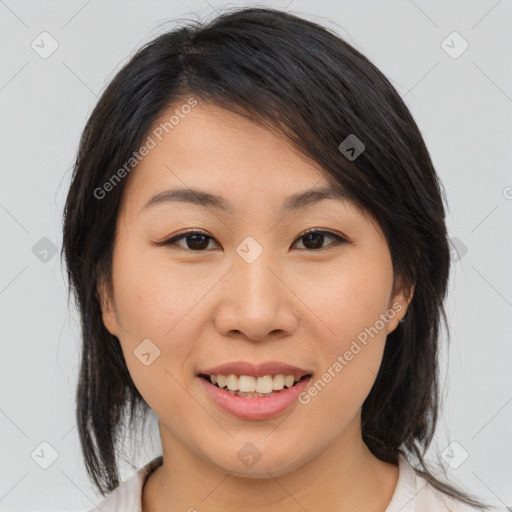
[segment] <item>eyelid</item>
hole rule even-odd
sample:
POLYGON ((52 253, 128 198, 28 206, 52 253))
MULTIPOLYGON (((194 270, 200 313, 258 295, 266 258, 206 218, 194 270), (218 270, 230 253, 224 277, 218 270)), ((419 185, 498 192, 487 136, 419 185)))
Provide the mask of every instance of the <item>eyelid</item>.
MULTIPOLYGON (((182 231, 171 237, 158 242, 151 241, 152 245, 159 246, 174 245, 174 241, 175 242, 187 235, 198 234, 204 235, 211 238, 213 241, 215 238, 206 232, 200 229, 196 228, 191 228, 187 230, 182 231)), ((197 252, 205 252, 203 251, 194 251, 197 252)))

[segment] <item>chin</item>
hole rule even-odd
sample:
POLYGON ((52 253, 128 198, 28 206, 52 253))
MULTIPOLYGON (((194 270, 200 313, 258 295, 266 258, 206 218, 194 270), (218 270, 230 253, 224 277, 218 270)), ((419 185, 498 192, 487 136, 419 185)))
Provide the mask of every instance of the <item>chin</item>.
POLYGON ((230 476, 242 478, 259 479, 265 479, 282 476, 290 473, 298 469, 301 465, 297 458, 290 462, 290 455, 292 454, 297 457, 296 450, 290 448, 290 451, 280 453, 276 452, 277 446, 273 446, 267 441, 266 448, 259 450, 254 448, 250 448, 247 444, 241 449, 237 447, 232 452, 231 448, 218 454, 218 458, 208 457, 213 465, 223 472, 230 473, 230 476), (252 460, 248 454, 252 449, 252 460))

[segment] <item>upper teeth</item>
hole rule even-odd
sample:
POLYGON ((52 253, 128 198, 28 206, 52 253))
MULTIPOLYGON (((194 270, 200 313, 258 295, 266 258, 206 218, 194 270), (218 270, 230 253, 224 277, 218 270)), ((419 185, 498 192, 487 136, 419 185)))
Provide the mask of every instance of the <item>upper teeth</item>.
POLYGON ((279 374, 274 376, 270 375, 257 377, 245 375, 238 376, 233 374, 228 375, 209 375, 210 379, 213 384, 217 384, 221 388, 226 387, 230 390, 250 393, 254 392, 263 393, 270 393, 274 390, 280 390, 284 387, 291 387, 296 382, 300 380, 299 376, 279 374))

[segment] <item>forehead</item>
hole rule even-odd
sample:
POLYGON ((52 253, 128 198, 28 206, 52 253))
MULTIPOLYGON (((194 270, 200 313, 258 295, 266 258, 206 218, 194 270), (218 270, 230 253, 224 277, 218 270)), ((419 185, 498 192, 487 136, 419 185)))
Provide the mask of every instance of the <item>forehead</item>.
POLYGON ((299 151, 280 132, 276 133, 241 116, 214 105, 199 102, 187 114, 175 115, 180 104, 173 104, 157 118, 146 136, 154 140, 154 146, 129 175, 121 203, 120 216, 128 220, 140 216, 152 201, 160 202, 161 208, 151 208, 155 215, 163 208, 181 207, 195 203, 195 211, 199 212, 200 207, 217 215, 227 215, 240 221, 267 220, 272 222, 291 213, 306 213, 309 206, 319 205, 325 211, 330 211, 360 224, 376 224, 367 210, 350 200, 340 184, 316 162, 299 151), (166 201, 171 196, 181 201, 166 201), (217 196, 213 201, 206 195, 217 196), (174 124, 168 124, 172 116, 174 124))
POLYGON ((170 184, 185 187, 195 185, 210 189, 217 187, 226 194, 235 189, 251 187, 270 192, 284 188, 289 189, 290 185, 329 185, 328 177, 317 164, 300 153, 281 135, 272 132, 238 115, 211 104, 199 103, 182 117, 173 116, 180 121, 173 125, 169 121, 178 106, 174 104, 159 116, 144 139, 151 138, 153 146, 130 173, 128 186, 131 192, 142 192, 149 188, 157 189, 170 184))

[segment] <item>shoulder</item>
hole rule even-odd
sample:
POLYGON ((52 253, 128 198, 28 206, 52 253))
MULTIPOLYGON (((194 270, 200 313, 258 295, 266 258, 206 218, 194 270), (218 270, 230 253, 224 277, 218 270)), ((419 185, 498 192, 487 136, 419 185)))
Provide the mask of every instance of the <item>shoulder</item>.
MULTIPOLYGON (((482 509, 477 508, 451 497, 434 487, 418 474, 417 474, 404 455, 400 454, 399 459, 399 477, 394 494, 390 503, 385 512, 483 512, 482 509)), ((509 512, 509 509, 503 508, 488 508, 486 512, 509 512)))
MULTIPOLYGON (((417 475, 416 478, 417 479, 418 493, 416 501, 416 508, 415 512, 429 512, 433 511, 452 512, 484 512, 484 510, 462 502, 445 494, 431 485, 421 476, 417 475)), ((489 507, 485 512, 505 512, 509 509, 503 508, 489 507)))
POLYGON ((131 477, 124 481, 98 504, 87 512, 96 512, 100 510, 103 512, 117 512, 122 509, 125 512, 141 512, 142 489, 146 479, 152 471, 162 464, 163 456, 158 456, 136 471, 131 477))

